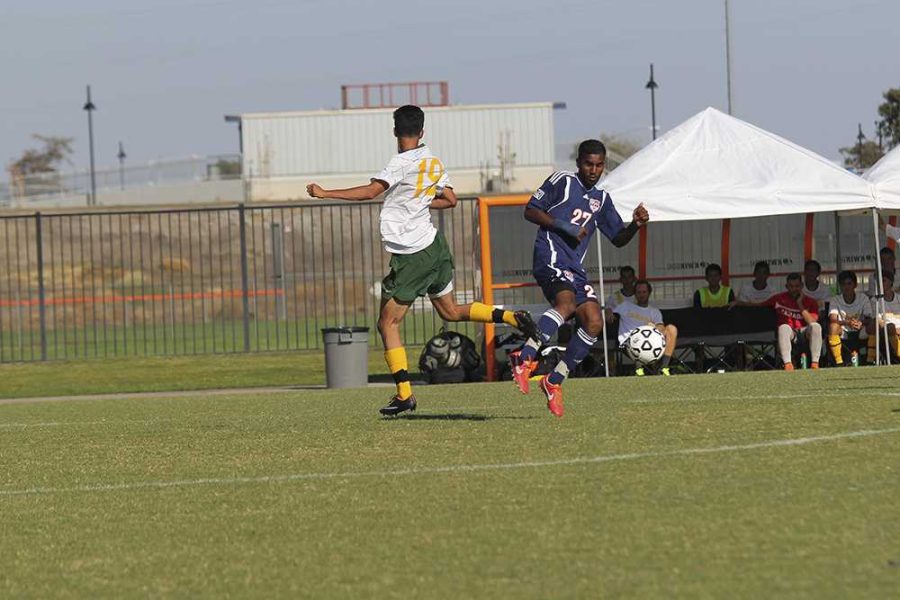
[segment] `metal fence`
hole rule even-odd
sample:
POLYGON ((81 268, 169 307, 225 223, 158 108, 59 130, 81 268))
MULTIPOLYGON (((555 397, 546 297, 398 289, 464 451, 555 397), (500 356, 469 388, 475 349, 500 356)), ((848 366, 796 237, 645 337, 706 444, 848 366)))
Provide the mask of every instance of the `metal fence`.
MULTIPOLYGON (((153 160, 137 164, 130 164, 119 167, 103 167, 95 169, 95 183, 98 191, 120 190, 167 185, 180 183, 226 179, 239 179, 241 175, 241 156, 237 154, 194 156, 176 159, 153 160)), ((16 204, 53 200, 62 200, 76 197, 85 198, 85 205, 91 189, 90 171, 86 168, 67 172, 54 172, 31 175, 0 184, 0 205, 16 204)))
MULTIPOLYGON (((175 210, 103 211, 72 213, 38 213, 0 218, 0 362, 147 355, 172 355, 316 349, 321 347, 320 328, 341 325, 370 326, 372 347, 382 344, 375 330, 380 302, 380 281, 388 269, 389 255, 382 250, 379 229, 380 202, 221 207, 175 210)), ((435 220, 450 242, 456 262, 456 292, 459 302, 470 302, 479 295, 476 261, 477 212, 475 200, 462 200, 454 210, 437 212, 435 220)), ((413 304, 402 330, 407 345, 422 344, 444 325, 424 298, 413 304)), ((473 337, 474 324, 454 324, 454 329, 473 337)))

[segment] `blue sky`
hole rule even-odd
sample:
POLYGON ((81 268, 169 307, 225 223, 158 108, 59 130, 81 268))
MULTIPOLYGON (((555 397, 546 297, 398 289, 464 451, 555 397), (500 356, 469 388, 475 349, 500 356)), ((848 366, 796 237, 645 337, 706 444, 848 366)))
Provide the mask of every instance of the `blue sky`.
MULTIPOLYGON (((449 80, 452 101, 457 104, 532 101, 566 101, 568 109, 556 113, 557 143, 610 132, 646 141, 650 134, 650 101, 645 86, 651 61, 657 70, 657 120, 663 132, 709 105, 726 109, 724 0, 631 1, 581 0, 457 0, 453 2, 314 0, 118 0, 5 0, 0 7, 0 70, 2 74, 0 160, 5 165, 32 144, 31 133, 75 137, 73 167, 87 166, 87 125, 82 107, 86 83, 94 88, 97 165, 115 165, 118 140, 123 141, 131 164, 152 159, 237 151, 237 131, 223 121, 223 114, 277 110, 300 110, 338 107, 342 83, 430 80, 449 80)), ((883 90, 900 85, 899 1, 891 0, 732 0, 733 114, 836 160, 839 146, 853 143, 858 121, 870 135, 883 90)))

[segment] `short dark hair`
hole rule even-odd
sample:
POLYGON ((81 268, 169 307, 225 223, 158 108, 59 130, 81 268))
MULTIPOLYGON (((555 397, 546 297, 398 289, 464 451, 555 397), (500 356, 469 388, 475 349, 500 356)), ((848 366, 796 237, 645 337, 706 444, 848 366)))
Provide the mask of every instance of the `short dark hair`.
POLYGON ((856 275, 853 271, 845 270, 839 273, 837 279, 838 283, 841 284, 847 281, 851 281, 855 284, 859 282, 856 275))
POLYGON ((895 280, 895 276, 893 272, 889 270, 883 270, 882 273, 882 277, 887 279, 893 284, 895 280))
POLYGON ((886 246, 886 247, 881 248, 880 253, 882 255, 887 255, 892 258, 896 257, 894 252, 891 248, 886 246))
POLYGON ((716 272, 721 275, 723 271, 721 266, 715 263, 711 263, 706 266, 705 271, 705 276, 709 276, 710 272, 716 272))
POLYGON ((648 280, 646 279, 638 279, 634 284, 635 289, 636 289, 638 285, 646 285, 648 289, 648 292, 652 293, 652 286, 648 280))
POLYGON ((786 282, 795 281, 802 281, 802 277, 801 277, 800 273, 794 272, 788 274, 786 278, 786 282))
POLYGON ((817 260, 811 259, 805 262, 804 266, 804 270, 810 267, 815 267, 818 272, 821 273, 822 269, 821 265, 817 260))
POLYGON ((754 266, 753 273, 755 274, 759 270, 764 269, 767 271, 771 272, 770 266, 767 261, 757 261, 754 266))
POLYGON ((583 156, 595 154, 603 155, 605 156, 607 152, 605 145, 601 141, 594 139, 589 139, 580 143, 578 147, 577 158, 580 160, 583 156))
POLYGON ((628 265, 623 265, 625 266, 621 266, 619 270, 620 276, 627 272, 629 272, 633 275, 636 273, 634 268, 632 266, 628 265))
POLYGON ((412 105, 404 105, 395 110, 393 114, 395 135, 399 137, 406 137, 417 136, 424 130, 424 112, 418 106, 412 105))

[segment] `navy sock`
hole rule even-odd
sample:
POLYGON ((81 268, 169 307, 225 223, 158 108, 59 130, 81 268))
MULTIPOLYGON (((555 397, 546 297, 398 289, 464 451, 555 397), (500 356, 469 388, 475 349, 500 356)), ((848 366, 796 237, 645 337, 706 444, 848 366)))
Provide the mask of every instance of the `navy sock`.
MULTIPOLYGON (((537 329, 542 343, 546 344, 555 334, 564 321, 562 315, 554 309, 551 308, 544 313, 537 322, 537 329)), ((526 343, 521 352, 520 357, 521 360, 536 360, 538 347, 533 343, 526 343)))
POLYGON ((549 383, 556 385, 562 383, 570 371, 575 369, 575 367, 587 357, 591 349, 597 341, 597 338, 589 335, 583 328, 579 328, 568 344, 565 355, 555 369, 548 377, 549 383))

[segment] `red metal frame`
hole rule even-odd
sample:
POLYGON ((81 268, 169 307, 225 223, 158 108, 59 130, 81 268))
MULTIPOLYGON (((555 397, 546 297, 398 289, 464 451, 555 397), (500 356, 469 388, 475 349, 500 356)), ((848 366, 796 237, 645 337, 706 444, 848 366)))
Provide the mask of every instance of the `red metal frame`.
POLYGON ((342 109, 393 108, 406 104, 412 104, 425 107, 449 106, 449 86, 447 81, 413 81, 415 82, 387 83, 349 84, 341 86, 342 109), (361 94, 361 103, 357 104, 354 99, 361 94))

